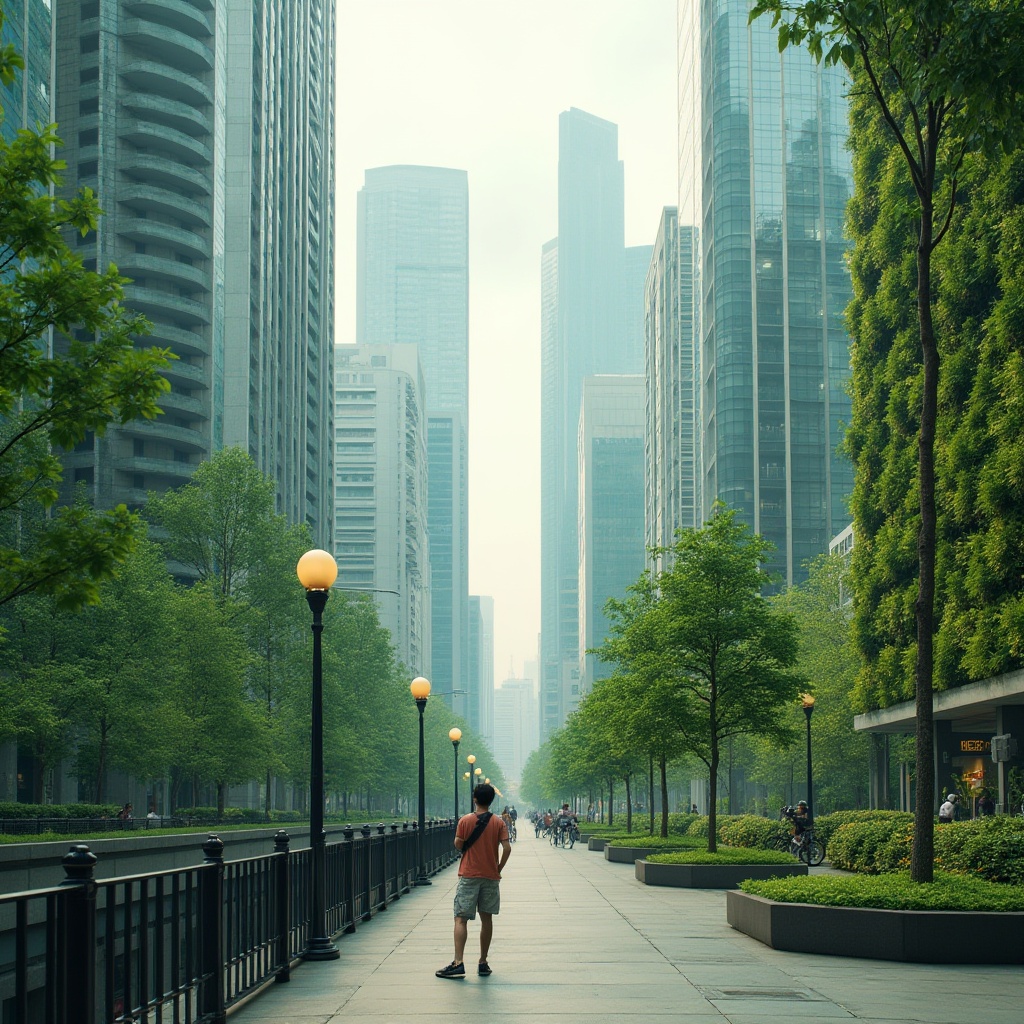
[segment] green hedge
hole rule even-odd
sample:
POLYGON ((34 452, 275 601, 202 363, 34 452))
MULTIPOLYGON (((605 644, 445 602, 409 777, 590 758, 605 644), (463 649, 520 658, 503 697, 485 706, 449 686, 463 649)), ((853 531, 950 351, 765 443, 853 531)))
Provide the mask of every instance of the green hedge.
POLYGON ((790 834, 791 828, 787 822, 770 819, 755 815, 740 815, 724 818, 717 829, 719 840, 729 846, 764 850, 775 849, 779 838, 790 834))
POLYGON ((688 848, 697 849, 706 844, 697 837, 681 836, 671 836, 665 837, 657 836, 639 835, 635 834, 630 835, 613 837, 608 845, 624 847, 634 847, 639 849, 688 848))
POLYGON ((1016 912, 1024 911, 1024 889, 937 871, 934 882, 929 884, 911 882, 908 873, 874 876, 809 875, 760 881, 745 880, 739 885, 742 891, 777 901, 832 906, 865 907, 898 910, 932 910, 1016 912))
POLYGON ((889 822, 894 828, 897 823, 913 822, 913 814, 908 812, 881 810, 842 810, 823 815, 815 819, 814 823, 817 836, 827 844, 831 842, 833 836, 838 828, 847 824, 865 822, 889 822))
POLYGON ((119 804, 68 804, 44 805, 13 802, 0 802, 0 819, 21 819, 52 818, 56 819, 81 818, 114 818, 123 806, 119 804))
MULTIPOLYGON (((999 816, 939 825, 935 831, 934 847, 935 864, 940 869, 965 875, 973 875, 994 882, 1024 885, 1024 819, 1006 816, 999 816)), ((909 866, 914 832, 912 819, 892 822, 876 821, 853 822, 837 828, 828 847, 831 863, 836 867, 867 874, 886 874, 906 870, 909 866)))
POLYGON ((793 857, 785 852, 763 849, 740 849, 721 846, 715 854, 710 854, 705 850, 691 850, 669 853, 655 854, 645 858, 649 862, 661 864, 704 864, 791 865, 795 863, 793 857))

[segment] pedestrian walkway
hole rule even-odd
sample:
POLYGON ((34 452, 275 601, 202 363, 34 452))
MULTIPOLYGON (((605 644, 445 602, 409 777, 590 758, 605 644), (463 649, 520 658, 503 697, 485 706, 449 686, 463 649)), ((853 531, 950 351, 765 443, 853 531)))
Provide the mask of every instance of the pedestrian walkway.
POLYGON ((1024 1019, 1024 988, 1019 967, 911 965, 777 952, 727 926, 723 892, 650 888, 635 881, 632 866, 612 864, 580 845, 571 851, 555 849, 524 830, 504 873, 501 914, 496 918, 489 979, 476 976, 478 922, 471 923, 465 980, 439 980, 433 971, 452 960, 452 900, 457 874, 453 866, 434 878, 432 887, 414 890, 351 935, 339 938, 340 961, 300 964, 289 983, 271 986, 232 1017, 232 1024, 445 1024, 450 1021, 527 1024, 556 1017, 565 1024, 633 1024, 674 1019, 683 1024, 775 1024, 783 1021, 954 1024, 1020 1024, 1024 1019))

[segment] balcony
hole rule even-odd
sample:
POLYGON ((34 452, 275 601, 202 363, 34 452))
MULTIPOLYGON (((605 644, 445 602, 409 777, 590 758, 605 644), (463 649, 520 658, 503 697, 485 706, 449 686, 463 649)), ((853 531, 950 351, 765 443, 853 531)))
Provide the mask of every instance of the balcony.
POLYGON ((171 361, 168 369, 162 371, 163 375, 174 384, 189 390, 198 389, 207 389, 209 385, 209 371, 201 366, 186 362, 179 358, 171 361))
POLYGON ((191 36, 203 38, 211 36, 214 31, 209 17, 194 6, 181 0, 126 0, 125 8, 140 19, 156 22, 191 36))
POLYGON ((208 206, 187 197, 179 192, 152 185, 122 183, 118 192, 118 200, 121 205, 141 211, 154 212, 188 222, 198 227, 210 228, 212 218, 208 206))
POLYGON ((130 119, 123 119, 119 122, 118 137, 152 154, 164 154, 170 159, 177 160, 192 166, 209 166, 212 162, 212 150, 210 146, 191 135, 161 123, 146 120, 130 119))
POLYGON ((114 469, 119 472, 134 474, 143 473, 153 476, 169 479, 169 486, 177 486, 187 481, 196 469, 196 465, 192 463, 178 462, 172 459, 162 459, 146 457, 122 457, 114 460, 114 469))
POLYGON ((210 275, 206 270, 191 264, 164 257, 132 252, 118 254, 117 262, 118 268, 122 275, 130 279, 141 277, 148 281, 155 280, 165 282, 173 286, 207 292, 211 290, 210 275))
POLYGON ((141 57, 127 63, 120 71, 120 75, 130 87, 140 92, 154 94, 194 105, 198 107, 213 106, 213 93, 209 86, 197 78, 183 75, 176 67, 145 57, 141 57))
POLYGON ((163 319, 187 323, 193 326, 202 325, 208 326, 212 320, 208 304, 185 298, 151 288, 129 285, 126 289, 125 305, 155 319, 163 319))
MULTIPOLYGON (((173 425, 165 422, 165 417, 158 417, 154 420, 138 419, 125 424, 122 429, 126 435, 155 442, 167 442, 177 448, 187 450, 194 454, 202 454, 207 450, 208 440, 200 430, 173 425)), ((164 402, 157 400, 162 409, 164 402)))
POLYGON ((212 120, 209 114, 195 105, 168 98, 162 95, 134 92, 127 95, 122 101, 122 107, 140 119, 161 124, 194 137, 199 137, 211 134, 213 130, 212 120))
POLYGON ((121 172, 132 180, 182 191, 187 197, 192 198, 197 195, 209 195, 213 192, 210 176, 187 165, 161 156, 128 151, 121 155, 121 172))
POLYGON ((214 66, 214 57, 212 49, 208 44, 181 31, 159 23, 138 18, 126 18, 121 25, 120 38, 143 51, 147 55, 187 74, 203 74, 211 72, 214 66))
POLYGON ((135 243, 151 243, 164 245, 195 259, 206 260, 210 259, 210 242, 201 235, 189 230, 146 218, 126 218, 118 221, 118 236, 135 243))
POLYGON ((176 411, 205 419, 209 416, 209 411, 205 402, 178 392, 171 391, 160 396, 158 404, 166 412, 176 411))
POLYGON ((206 336, 161 322, 153 322, 153 330, 146 340, 152 345, 171 348, 176 354, 192 357, 197 356, 208 356, 210 352, 210 342, 206 336))

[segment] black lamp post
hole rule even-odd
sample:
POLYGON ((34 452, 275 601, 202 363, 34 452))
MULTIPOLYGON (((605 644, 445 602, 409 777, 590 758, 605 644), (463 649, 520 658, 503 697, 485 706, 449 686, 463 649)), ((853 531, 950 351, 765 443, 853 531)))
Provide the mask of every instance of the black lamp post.
POLYGON ((449 739, 452 741, 454 750, 454 816, 457 822, 459 818, 459 797, 458 790, 459 786, 458 773, 459 762, 458 761, 458 749, 462 734, 461 730, 456 727, 449 730, 449 739))
POLYGON ((472 790, 472 777, 471 772, 467 771, 463 773, 463 777, 467 782, 469 793, 469 811, 466 813, 472 813, 473 809, 472 790))
POLYGON ((313 638, 310 791, 310 842, 311 846, 310 927, 307 945, 302 955, 305 960, 330 960, 341 955, 327 933, 325 902, 325 878, 326 874, 325 835, 323 824, 324 797, 323 754, 323 713, 321 636, 323 629, 322 614, 338 572, 336 561, 330 553, 318 548, 305 553, 297 563, 297 576, 306 590, 307 600, 313 616, 312 628, 313 638))
POLYGON ((469 781, 469 809, 468 813, 473 813, 475 806, 473 798, 473 793, 476 782, 474 774, 475 769, 476 755, 470 754, 466 759, 469 766, 469 770, 467 774, 469 781))
POLYGON ((814 708, 815 698, 810 694, 803 694, 802 703, 806 719, 806 768, 808 815, 813 819, 812 770, 811 733, 811 718, 814 708))
POLYGON ((425 821, 425 772, 424 749, 424 723, 423 716, 431 688, 430 682, 423 677, 416 677, 409 686, 419 712, 419 761, 418 806, 417 859, 417 876, 414 884, 420 886, 432 884, 426 874, 423 854, 425 821))

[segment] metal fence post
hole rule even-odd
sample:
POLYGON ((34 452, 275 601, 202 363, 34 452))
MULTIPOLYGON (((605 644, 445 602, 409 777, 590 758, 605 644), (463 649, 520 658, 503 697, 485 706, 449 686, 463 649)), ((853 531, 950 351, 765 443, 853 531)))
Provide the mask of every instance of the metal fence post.
POLYGON ((275 963, 278 969, 275 975, 275 982, 290 982, 291 889, 290 884, 291 860, 289 847, 290 837, 286 831, 280 829, 276 834, 274 840, 275 853, 282 854, 275 862, 275 891, 274 896, 277 937, 275 955, 275 963))
POLYGON ((69 888, 65 899, 66 925, 63 958, 66 971, 65 992, 65 1018, 78 1024, 94 1024, 96 1017, 96 901, 97 885, 93 875, 97 859, 86 844, 77 844, 72 846, 62 861, 66 877, 60 884, 69 888))
POLYGON ((365 901, 363 905, 364 912, 361 918, 365 921, 370 921, 372 914, 372 864, 371 851, 372 841, 371 836, 372 832, 370 824, 365 823, 360 830, 364 841, 360 846, 364 853, 366 867, 365 874, 365 901))
POLYGON ((199 932, 201 981, 199 1000, 200 1018, 215 1024, 224 1024, 226 1019, 224 965, 227 959, 224 948, 224 865, 223 858, 224 844, 218 835, 211 834, 203 844, 204 864, 199 876, 199 932))
POLYGON ((357 898, 356 889, 355 849, 354 834, 351 824, 347 824, 342 833, 347 844, 348 864, 347 876, 348 900, 350 910, 349 923, 345 930, 346 935, 356 932, 356 902, 357 898))

